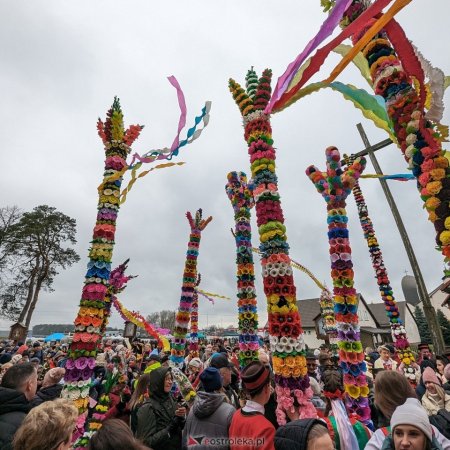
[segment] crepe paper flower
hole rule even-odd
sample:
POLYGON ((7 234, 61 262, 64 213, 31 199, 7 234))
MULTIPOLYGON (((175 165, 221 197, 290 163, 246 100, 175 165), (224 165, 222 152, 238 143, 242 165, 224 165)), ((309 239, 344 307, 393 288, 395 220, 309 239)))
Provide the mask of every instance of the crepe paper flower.
MULTIPOLYGON (((264 292, 266 296, 269 315, 269 333, 271 337, 286 337, 286 342, 273 343, 273 357, 283 361, 298 351, 304 350, 303 341, 297 340, 302 334, 300 316, 295 305, 296 297, 296 288, 294 283, 283 215, 277 181, 275 160, 276 152, 273 143, 270 117, 262 112, 270 100, 272 72, 266 68, 255 87, 257 76, 252 68, 247 75, 249 82, 247 91, 230 78, 229 87, 232 95, 242 114, 244 126, 244 137, 248 145, 253 183, 253 189, 259 236, 264 292), (290 343, 288 338, 294 339, 296 343, 290 343), (272 317, 275 312, 277 316, 277 321, 272 317), (284 315, 286 320, 280 320, 284 315)), ((289 385, 292 391, 298 389, 303 391, 310 385, 305 369, 296 365, 290 367, 280 361, 277 365, 275 381, 276 387, 289 385)), ((285 423, 285 411, 291 407, 293 400, 292 393, 288 392, 286 396, 277 396, 277 419, 280 424, 285 423)), ((231 199, 234 207, 246 196, 245 186, 240 193, 231 199)), ((240 220, 250 220, 249 212, 243 211, 240 220)), ((316 415, 312 408, 305 408, 306 414, 316 415)), ((237 182, 239 175, 231 175, 233 182, 237 182)), ((309 402, 312 394, 308 393, 305 403, 309 402)), ((237 253, 237 263, 243 262, 237 253)), ((240 246, 241 239, 236 239, 236 244, 240 246)), ((241 231, 236 228, 236 236, 241 231)))
MULTIPOLYGON (((399 146, 407 161, 408 166, 419 180, 418 187, 427 210, 432 205, 443 202, 448 202, 450 198, 448 192, 444 192, 438 181, 449 178, 450 172, 448 161, 444 161, 444 154, 442 143, 446 136, 441 132, 443 128, 439 122, 443 114, 435 114, 438 103, 434 97, 434 102, 425 112, 425 104, 427 99, 425 81, 413 82, 417 78, 416 74, 410 72, 400 59, 396 49, 401 47, 392 44, 390 26, 386 27, 368 43, 362 51, 369 64, 374 90, 386 100, 386 109, 392 123, 399 146)), ((437 248, 444 254, 446 266, 444 271, 445 275, 449 275, 450 252, 446 249, 450 244, 445 234, 438 227, 437 222, 446 220, 450 213, 447 208, 440 214, 434 213, 429 215, 429 220, 433 222, 435 227, 437 248)), ((428 68, 425 72, 425 76, 429 77, 434 93, 443 89, 442 82, 437 82, 430 73, 436 70, 424 58, 415 47, 409 46, 410 50, 422 66, 428 68)), ((355 0, 352 5, 351 9, 357 11, 345 17, 344 27, 356 20, 364 9, 365 0, 355 0)), ((353 36, 355 42, 360 37, 359 32, 357 36, 353 36)))
MULTIPOLYGON (((248 183, 246 174, 243 172, 230 172, 227 176, 228 181, 225 187, 225 190, 233 208, 235 224, 234 231, 234 236, 236 244, 237 287, 240 292, 245 289, 245 298, 238 294, 238 303, 240 341, 245 339, 244 336, 253 335, 256 339, 256 333, 258 326, 258 318, 256 304, 256 296, 253 257, 251 238, 251 226, 250 222, 251 214, 251 209, 255 203, 253 196, 253 185, 248 183)), ((239 364, 242 369, 252 361, 258 359, 259 340, 251 344, 246 344, 239 347, 239 364)), ((248 76, 252 79, 257 78, 255 73, 252 73, 248 76)), ((249 85, 254 86, 254 80, 249 85)))
POLYGON ((190 233, 184 269, 180 303, 175 321, 174 336, 179 341, 176 345, 172 343, 171 347, 170 364, 174 367, 181 367, 184 362, 184 351, 186 347, 187 324, 190 319, 190 314, 193 298, 193 294, 197 280, 197 263, 201 234, 213 217, 202 219, 202 211, 200 208, 196 213, 194 219, 189 211, 186 214, 190 227, 190 233))
POLYGON ((368 381, 354 378, 364 372, 365 366, 359 364, 364 358, 360 337, 357 312, 357 299, 353 281, 354 275, 351 259, 351 249, 347 229, 346 200, 351 191, 365 167, 366 162, 364 158, 358 158, 350 162, 345 169, 341 169, 341 157, 337 148, 330 147, 326 149, 326 171, 322 172, 314 166, 307 167, 306 173, 326 202, 328 215, 327 220, 331 259, 331 274, 333 283, 334 305, 334 316, 339 339, 339 357, 344 375, 344 386, 346 395, 355 398, 359 398, 362 390, 368 381))
MULTIPOLYGON (((358 181, 357 180, 352 190, 356 204, 359 218, 365 239, 366 239, 372 263, 378 279, 380 294, 386 308, 388 317, 390 322, 394 345, 396 349, 409 349, 409 344, 406 337, 406 331, 403 326, 402 331, 403 338, 400 337, 400 327, 402 323, 399 312, 392 290, 381 252, 378 242, 375 238, 375 231, 368 212, 368 208, 366 203, 358 181), (385 295, 388 291, 389 295, 385 295)), ((354 157, 345 157, 347 165, 353 161, 354 157)), ((410 362, 408 358, 400 359, 404 364, 410 362)))

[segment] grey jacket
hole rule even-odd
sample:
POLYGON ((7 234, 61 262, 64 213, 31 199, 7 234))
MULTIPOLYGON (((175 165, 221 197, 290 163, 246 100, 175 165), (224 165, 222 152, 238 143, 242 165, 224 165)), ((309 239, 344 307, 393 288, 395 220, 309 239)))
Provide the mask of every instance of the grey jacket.
POLYGON ((225 395, 221 393, 213 393, 198 391, 193 406, 189 412, 185 426, 183 430, 183 450, 210 450, 212 445, 217 450, 229 450, 228 437, 228 432, 235 409, 233 406, 228 403, 225 395))

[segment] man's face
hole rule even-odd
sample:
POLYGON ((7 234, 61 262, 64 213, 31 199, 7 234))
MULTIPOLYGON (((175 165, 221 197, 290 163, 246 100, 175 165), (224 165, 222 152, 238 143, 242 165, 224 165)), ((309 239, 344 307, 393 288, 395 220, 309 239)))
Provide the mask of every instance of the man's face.
POLYGON ((220 369, 220 373, 222 378, 222 383, 224 387, 227 387, 231 382, 231 370, 229 367, 225 367, 220 369))
POLYGON ((317 366, 317 361, 314 359, 307 359, 307 370, 309 375, 315 375, 317 366))
POLYGON ((422 358, 429 359, 431 359, 431 353, 429 349, 427 347, 426 349, 422 349, 421 352, 422 358))
POLYGON ((30 377, 23 387, 23 391, 22 391, 26 398, 30 401, 35 396, 37 389, 37 379, 38 379, 36 370, 30 377))
POLYGON ((388 350, 382 349, 381 348, 380 354, 381 358, 386 361, 390 358, 390 352, 388 350))

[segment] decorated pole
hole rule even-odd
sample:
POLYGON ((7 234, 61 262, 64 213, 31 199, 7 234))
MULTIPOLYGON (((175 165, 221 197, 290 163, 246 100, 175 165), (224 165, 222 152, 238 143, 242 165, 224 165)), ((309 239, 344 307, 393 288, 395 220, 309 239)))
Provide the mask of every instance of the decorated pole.
POLYGON ((239 343, 239 364, 241 369, 254 360, 258 359, 259 340, 257 334, 258 325, 257 304, 256 296, 253 255, 251 241, 251 209, 254 205, 254 200, 252 192, 252 186, 247 184, 246 174, 242 172, 231 172, 227 176, 228 180, 225 189, 234 211, 235 227, 234 234, 236 246, 237 286, 238 308, 239 343))
MULTIPOLYGON (((384 302, 387 316, 389 320, 393 342, 400 360, 404 365, 404 372, 412 384, 416 382, 415 372, 414 368, 410 367, 415 360, 410 348, 405 328, 401 319, 397 304, 395 299, 383 258, 371 219, 370 219, 367 206, 358 180, 356 180, 352 189, 358 212, 360 222, 369 251, 373 267, 379 288, 381 298, 384 302)), ((347 165, 354 163, 354 157, 343 156, 347 165)))
POLYGON ((198 273, 192 298, 191 313, 190 317, 191 321, 190 332, 189 353, 190 359, 194 358, 199 357, 198 330, 198 299, 199 295, 197 289, 201 281, 201 274, 198 273))
MULTIPOLYGON (((81 414, 87 409, 89 398, 89 390, 99 344, 109 316, 111 304, 108 288, 111 271, 111 262, 115 239, 116 222, 120 205, 119 200, 122 177, 118 177, 115 181, 107 181, 102 185, 102 189, 99 193, 97 220, 94 228, 92 244, 89 253, 89 261, 80 303, 80 308, 75 323, 75 332, 69 350, 66 364, 65 385, 63 389, 62 396, 73 400, 81 414)), ((105 146, 105 179, 120 172, 127 166, 126 159, 131 150, 130 146, 138 136, 143 127, 139 125, 132 125, 125 131, 123 121, 123 116, 119 101, 116 97, 113 104, 107 115, 106 122, 98 121, 99 134, 105 146)))
POLYGON ((180 301, 175 323, 174 333, 174 338, 171 345, 171 352, 170 361, 171 365, 179 367, 183 365, 185 356, 186 340, 192 305, 197 279, 197 262, 201 237, 201 233, 212 219, 211 216, 206 219, 202 219, 202 211, 200 208, 193 218, 190 212, 185 213, 191 229, 183 276, 183 280, 180 301))
POLYGON ((337 331, 334 310, 333 296, 326 286, 321 292, 319 300, 320 309, 323 320, 324 325, 324 329, 326 333, 330 339, 330 342, 334 344, 334 340, 336 339, 337 335, 337 331))
MULTIPOLYGON (((437 249, 443 253, 445 265, 444 276, 450 277, 450 173, 449 162, 442 147, 447 133, 439 122, 442 118, 444 106, 442 99, 445 87, 445 77, 442 71, 431 66, 405 36, 403 29, 395 20, 391 20, 382 29, 363 45, 362 52, 368 63, 374 91, 385 99, 388 116, 392 122, 397 142, 410 168, 417 179, 417 186, 422 200, 435 229, 437 249), (430 79, 430 88, 428 93, 425 83, 425 75, 430 79), (428 111, 424 113, 428 94, 431 100, 428 111)), ((354 22, 363 19, 363 23, 358 26, 359 32, 352 35, 353 46, 360 45, 359 41, 364 38, 363 33, 374 26, 375 18, 364 19, 364 14, 371 3, 364 0, 353 0, 341 23, 343 27, 352 26, 354 22)), ((444 351, 444 341, 436 320, 432 306, 428 299, 424 297, 424 311, 432 333, 437 352, 444 351)))
POLYGON ((354 184, 365 167, 366 162, 364 158, 359 158, 344 170, 341 169, 340 156, 338 149, 330 146, 326 151, 326 172, 321 172, 314 165, 307 168, 306 173, 326 202, 328 214, 327 220, 328 226, 328 237, 330 246, 331 274, 333 285, 335 319, 338 332, 338 340, 340 365, 344 375, 345 403, 349 416, 355 414, 359 416, 360 420, 367 424, 371 424, 371 418, 368 397, 369 391, 366 378, 366 365, 364 361, 364 354, 360 338, 360 330, 357 312, 358 308, 358 299, 354 283, 353 264, 351 258, 351 250, 347 225, 346 200, 354 184))
POLYGON ((275 166, 275 151, 273 144, 270 116, 263 112, 271 96, 271 81, 272 73, 270 69, 266 69, 259 80, 252 68, 247 75, 247 89, 245 90, 233 80, 229 80, 229 88, 242 114, 245 131, 244 137, 248 145, 253 182, 255 186, 254 191, 262 264, 264 290, 267 300, 269 328, 278 405, 276 411, 278 423, 282 424, 286 423, 286 413, 298 411, 300 418, 317 416, 310 399, 312 395, 307 374, 304 343, 302 335, 301 323, 296 301, 296 288, 294 282, 283 214, 278 190, 275 166))

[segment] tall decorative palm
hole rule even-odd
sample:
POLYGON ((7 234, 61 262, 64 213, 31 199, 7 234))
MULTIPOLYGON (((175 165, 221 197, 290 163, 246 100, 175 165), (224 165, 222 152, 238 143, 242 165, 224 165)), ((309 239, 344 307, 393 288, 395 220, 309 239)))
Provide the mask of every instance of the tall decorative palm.
POLYGON ((328 214, 327 220, 328 226, 328 237, 330 246, 331 274, 333 280, 334 308, 339 341, 338 343, 340 364, 344 374, 345 402, 348 413, 358 415, 362 421, 369 424, 371 419, 368 397, 369 390, 365 374, 366 368, 363 349, 361 344, 359 322, 357 313, 358 307, 358 299, 354 283, 353 264, 351 258, 351 250, 347 225, 346 200, 354 184, 365 167, 366 162, 364 158, 358 158, 344 170, 341 169, 340 156, 338 149, 330 146, 326 151, 326 171, 322 172, 314 166, 307 167, 306 173, 326 202, 328 214))
MULTIPOLYGON (((425 114, 426 92, 423 79, 423 67, 429 72, 432 98, 443 93, 443 73, 441 86, 439 86, 439 73, 417 52, 417 56, 397 23, 393 20, 363 48, 363 53, 368 63, 375 93, 384 97, 388 114, 393 124, 398 144, 412 172, 418 180, 417 184, 422 200, 436 231, 436 244, 443 254, 447 265, 445 275, 450 277, 450 174, 449 161, 445 158, 442 143, 444 137, 439 122, 442 116, 443 105, 437 104, 425 114), (413 78, 421 80, 416 85, 413 78)), ((356 20, 371 3, 365 0, 354 0, 345 13, 342 23, 343 28, 356 20)), ((368 29, 374 22, 373 18, 363 26, 362 30, 368 29)), ((354 44, 360 39, 360 33, 351 37, 354 44)))
MULTIPOLYGON (((410 366, 414 361, 414 357, 411 351, 407 337, 406 329, 402 322, 396 301, 393 292, 383 258, 371 219, 370 220, 368 209, 358 180, 356 180, 352 189, 358 212, 359 219, 363 230, 364 236, 368 246, 373 268, 376 276, 381 298, 385 304, 386 312, 390 323, 393 341, 398 355, 404 366, 404 373, 414 384, 416 380, 414 369, 410 366)), ((352 157, 345 157, 346 163, 351 164, 355 158, 352 157)))
POLYGON ((296 302, 296 291, 292 271, 283 213, 278 190, 275 166, 275 150, 273 146, 272 131, 269 116, 263 113, 271 96, 271 81, 272 73, 270 69, 266 69, 259 80, 253 68, 248 71, 246 79, 246 90, 233 80, 229 80, 229 88, 242 114, 245 131, 244 137, 248 145, 254 189, 258 229, 260 237, 260 249, 262 256, 263 282, 268 308, 269 331, 273 356, 273 364, 278 405, 276 413, 278 422, 282 425, 286 420, 286 412, 298 410, 300 417, 313 417, 317 414, 310 401, 312 395, 307 374, 305 352, 300 317, 296 302))
POLYGON ((186 214, 191 230, 189 238, 188 247, 184 269, 181 296, 174 329, 174 339, 171 345, 171 352, 170 361, 173 366, 182 366, 184 361, 186 345, 186 337, 188 329, 194 293, 197 280, 197 262, 201 237, 201 233, 212 219, 211 216, 206 219, 202 219, 202 210, 198 209, 194 219, 189 211, 186 214))
MULTIPOLYGON (((112 256, 115 240, 116 222, 120 206, 119 200, 122 176, 113 181, 105 181, 99 193, 97 220, 94 228, 92 244, 89 254, 89 261, 80 303, 80 308, 75 323, 76 327, 72 342, 69 349, 66 365, 65 384, 62 395, 73 400, 81 414, 85 411, 88 405, 91 379, 95 365, 95 359, 100 341, 110 312, 111 300, 109 289, 112 256)), ((127 165, 126 159, 131 150, 130 146, 139 135, 143 127, 139 125, 132 125, 125 131, 123 121, 123 114, 120 106, 119 99, 115 98, 113 105, 107 114, 107 118, 104 124, 99 118, 98 125, 98 132, 105 146, 105 166, 104 177, 107 179, 123 170, 127 165)))
POLYGON ((251 209, 254 205, 252 186, 247 184, 246 174, 242 172, 231 172, 227 175, 228 180, 225 189, 230 200, 234 211, 235 227, 234 234, 236 245, 237 282, 239 341, 239 362, 241 369, 254 360, 258 359, 259 340, 257 335, 258 321, 254 269, 253 255, 251 241, 251 209))

